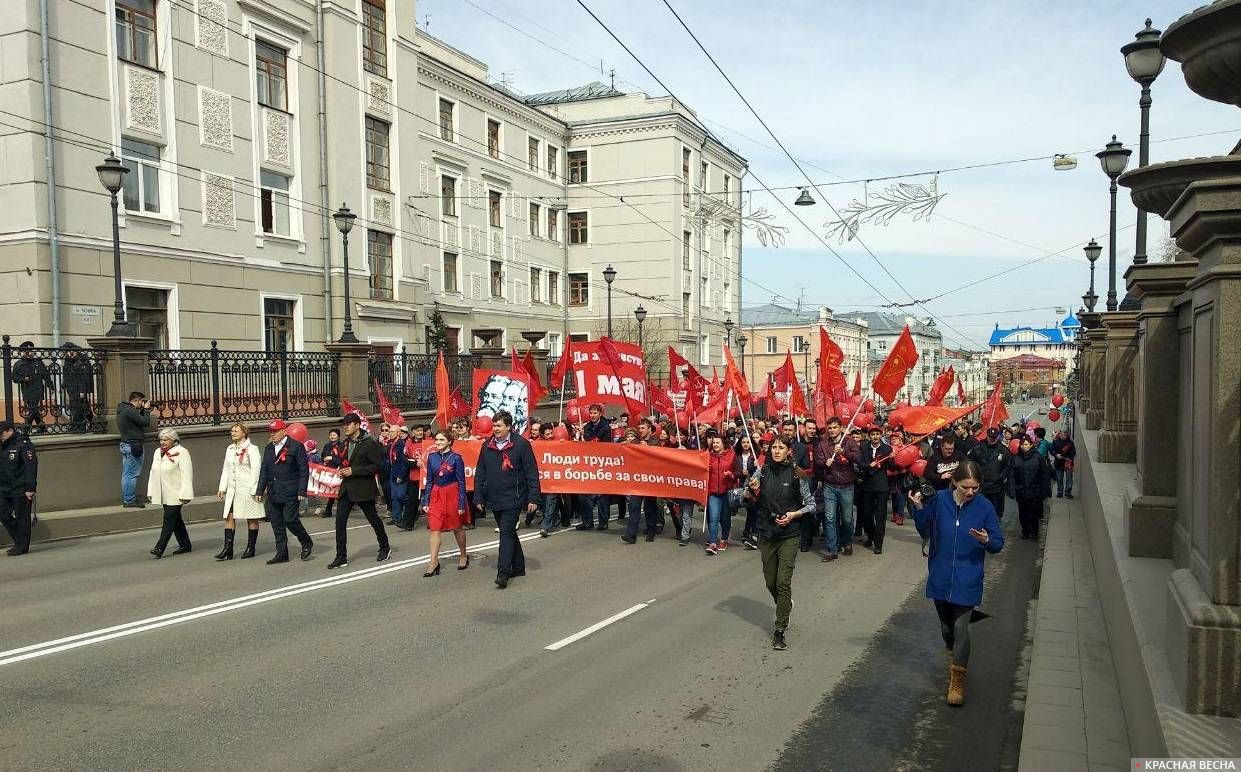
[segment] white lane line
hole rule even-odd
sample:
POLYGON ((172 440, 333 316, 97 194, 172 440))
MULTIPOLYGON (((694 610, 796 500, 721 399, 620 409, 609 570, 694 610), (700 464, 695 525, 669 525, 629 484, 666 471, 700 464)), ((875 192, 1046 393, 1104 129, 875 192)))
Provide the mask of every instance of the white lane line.
MULTIPOLYGON (((342 574, 334 574, 326 577, 188 609, 49 641, 0 652, 0 666, 45 656, 202 618, 312 591, 346 584, 429 563, 430 554, 415 558, 387 562, 368 568, 342 574)), ((498 547, 499 540, 468 546, 469 553, 498 547)), ((459 551, 455 547, 441 551, 441 558, 457 556, 459 551)), ((521 541, 528 541, 540 537, 537 532, 518 537, 521 541)), ((572 528, 554 532, 551 536, 572 531, 572 528)))
POLYGON ((637 604, 629 608, 561 640, 546 646, 544 650, 557 651, 598 631, 614 623, 624 619, 653 604, 657 600, 651 599, 646 602, 637 604))

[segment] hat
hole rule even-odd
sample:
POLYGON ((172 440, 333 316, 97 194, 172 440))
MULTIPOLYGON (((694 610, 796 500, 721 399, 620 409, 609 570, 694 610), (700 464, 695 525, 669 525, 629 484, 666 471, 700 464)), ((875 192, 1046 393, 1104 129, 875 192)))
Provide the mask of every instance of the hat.
POLYGON ((356 423, 360 425, 362 421, 361 417, 356 413, 350 413, 342 417, 341 422, 343 424, 347 424, 356 423))
POLYGON ((285 431, 288 427, 288 424, 284 421, 280 419, 274 419, 268 425, 269 432, 285 431))
POLYGON ((317 451, 318 446, 316 441, 312 439, 308 439, 304 444, 305 449, 309 452, 313 452, 317 451))
POLYGON ((20 349, 32 349, 34 346, 33 342, 29 340, 20 343, 18 347, 20 349))
POLYGON ((64 342, 61 347, 62 350, 77 350, 81 348, 78 345, 72 342, 64 342))
POLYGON ((774 440, 776 436, 774 432, 769 430, 761 436, 760 440, 770 443, 774 440))
POLYGON ((0 424, 0 432, 12 430, 15 430, 15 424, 11 421, 2 421, 0 424))
POLYGON ((994 438, 998 437, 1000 432, 998 428, 992 427, 988 428, 986 433, 989 438, 994 438))
POLYGON ((398 427, 401 432, 407 434, 411 431, 410 427, 404 424, 400 424, 398 427))

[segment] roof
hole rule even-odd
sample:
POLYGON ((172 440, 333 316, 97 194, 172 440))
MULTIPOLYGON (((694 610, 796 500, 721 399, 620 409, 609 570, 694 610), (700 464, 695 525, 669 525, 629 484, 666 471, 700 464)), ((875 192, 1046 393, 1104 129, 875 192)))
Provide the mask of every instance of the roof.
POLYGON ((624 96, 624 93, 598 81, 593 81, 581 86, 536 94, 526 95, 522 100, 527 104, 533 106, 582 101, 601 98, 624 96))
POLYGON ((942 334, 934 324, 911 317, 880 312, 864 312, 856 315, 868 323, 870 335, 899 335, 907 323, 912 334, 942 339, 942 334))
POLYGON ((1065 366, 1064 360, 1047 358, 1032 354, 1022 354, 1016 356, 992 361, 993 365, 1013 366, 1019 368, 1061 368, 1065 366))
POLYGON ((1029 344, 1050 345, 1066 344, 1073 341, 1078 327, 1060 327, 1038 328, 1023 326, 1012 328, 1001 328, 997 326, 993 331, 989 343, 990 347, 1031 345, 1029 344))
POLYGON ((803 325, 819 323, 820 315, 817 308, 798 311, 772 303, 747 309, 741 309, 739 326, 747 327, 787 325, 803 325))
POLYGON ((1078 328, 1081 326, 1079 321, 1076 318, 1074 314, 1070 313, 1065 319, 1060 322, 1060 327, 1065 328, 1078 328))

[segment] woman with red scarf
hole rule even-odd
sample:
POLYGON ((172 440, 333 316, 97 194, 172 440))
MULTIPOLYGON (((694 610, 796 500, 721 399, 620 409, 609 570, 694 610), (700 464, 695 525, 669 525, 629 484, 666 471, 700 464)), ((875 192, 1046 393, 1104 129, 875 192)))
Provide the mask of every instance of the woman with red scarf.
POLYGON ((427 514, 427 527, 430 533, 430 561, 424 578, 440 575, 439 551, 440 552, 443 531, 452 531, 458 547, 458 571, 469 567, 469 558, 463 524, 467 506, 464 462, 460 455, 452 451, 453 439, 446 431, 440 430, 434 436, 435 449, 428 457, 425 469, 426 477, 424 481, 420 504, 423 512, 427 514))
POLYGON ((236 520, 243 520, 247 527, 247 544, 241 559, 254 558, 260 523, 265 514, 262 504, 253 500, 252 493, 256 486, 261 466, 261 451, 249 441, 249 428, 239 421, 230 427, 231 443, 226 450, 217 495, 224 503, 224 516, 226 523, 224 544, 220 552, 215 555, 216 560, 233 560, 233 552, 236 520))
POLYGON ((148 479, 148 495, 152 503, 163 508, 163 522, 160 535, 155 546, 150 552, 156 559, 161 559, 171 537, 175 534, 178 546, 173 555, 191 552, 191 543, 182 515, 182 506, 193 499, 193 468, 189 451, 179 444, 179 437, 175 429, 165 428, 159 431, 159 448, 154 457, 148 479))

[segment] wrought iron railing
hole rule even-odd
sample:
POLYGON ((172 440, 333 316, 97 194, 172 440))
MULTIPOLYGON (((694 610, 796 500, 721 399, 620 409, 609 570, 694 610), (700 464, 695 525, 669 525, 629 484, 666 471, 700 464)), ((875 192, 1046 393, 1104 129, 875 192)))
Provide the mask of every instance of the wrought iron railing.
POLYGON ((339 354, 325 352, 249 351, 224 351, 213 340, 208 350, 152 350, 148 355, 148 371, 150 379, 150 398, 161 425, 220 424, 224 422, 339 415, 339 354))
POLYGON ((552 383, 552 373, 560 357, 548 357, 545 382, 549 393, 549 398, 555 400, 567 400, 576 397, 576 388, 571 371, 562 383, 552 383))
MULTIPOLYGON (((439 354, 423 354, 407 353, 403 347, 401 351, 392 353, 371 352, 368 363, 369 387, 372 403, 379 405, 376 383, 392 405, 403 410, 433 410, 436 406, 435 375, 439 354)), ((451 388, 458 391, 468 399, 474 370, 481 366, 481 358, 474 355, 454 355, 445 355, 445 363, 451 388)))
POLYGON ((65 343, 60 349, 29 346, 12 346, 8 335, 4 335, 2 349, 5 408, 5 419, 24 426, 30 434, 72 434, 101 433, 106 429, 97 400, 104 394, 103 384, 105 352, 79 347, 72 343, 65 343))

